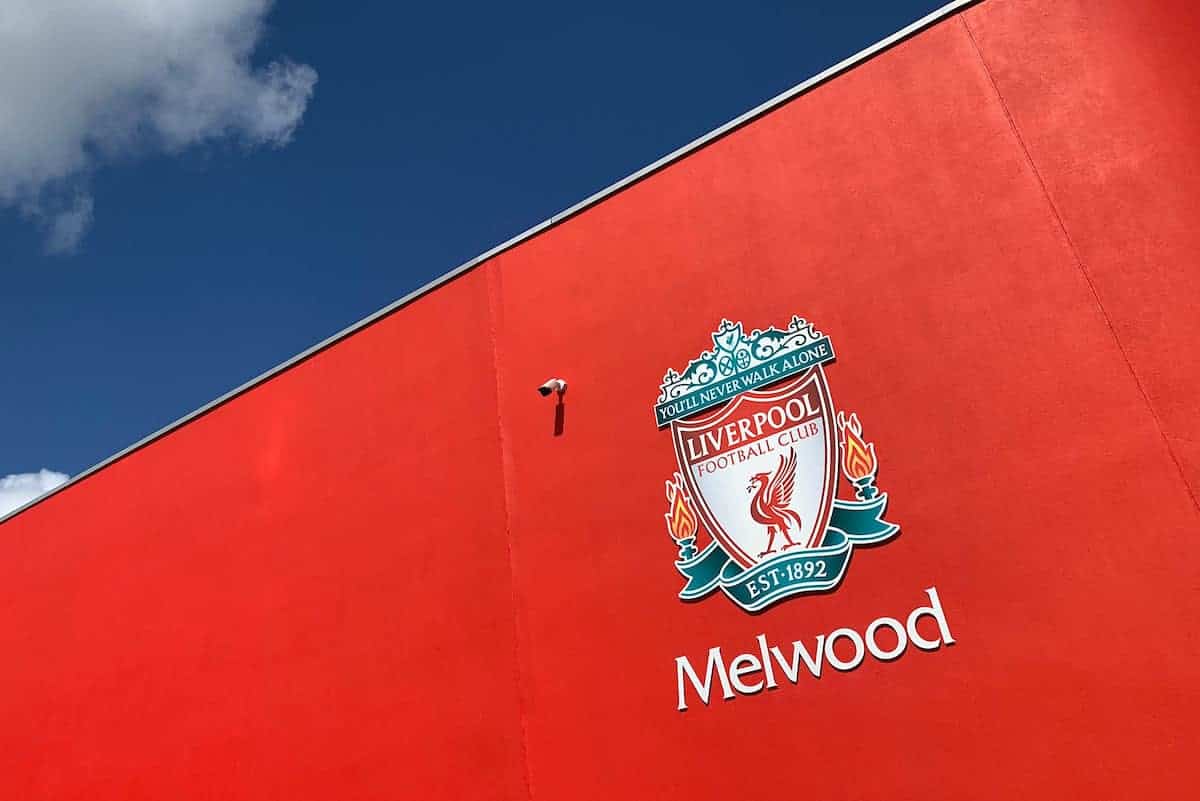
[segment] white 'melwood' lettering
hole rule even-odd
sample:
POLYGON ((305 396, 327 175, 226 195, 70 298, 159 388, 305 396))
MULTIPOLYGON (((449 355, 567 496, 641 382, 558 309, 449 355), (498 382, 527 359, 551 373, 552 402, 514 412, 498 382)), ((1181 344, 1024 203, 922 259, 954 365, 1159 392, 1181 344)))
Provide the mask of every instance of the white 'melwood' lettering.
POLYGON ((790 663, 785 661, 780 650, 777 646, 770 649, 787 679, 794 684, 799 680, 799 662, 802 657, 805 664, 814 678, 820 678, 824 651, 823 646, 825 639, 825 635, 819 635, 816 640, 815 656, 809 653, 801 641, 793 642, 793 653, 790 663))
POLYGON ((925 591, 931 602, 930 606, 917 608, 908 616, 906 627, 910 641, 919 648, 923 650, 937 650, 942 643, 950 645, 955 643, 948 626, 936 588, 932 587, 925 591), (924 639, 919 633, 917 627, 917 619, 922 616, 932 616, 937 623, 941 637, 941 641, 924 639))
POLYGON ((840 671, 849 671, 858 667, 862 662, 865 656, 865 649, 862 637, 852 629, 846 628, 840 628, 831 633, 826 641, 825 648, 826 660, 836 669, 840 671), (849 640, 852 644, 854 649, 854 656, 849 660, 843 660, 838 657, 835 650, 835 644, 839 637, 849 640))
POLYGON ((756 638, 760 647, 760 660, 763 667, 767 687, 774 690, 778 685, 776 681, 768 644, 766 638, 765 634, 759 634, 756 638))
POLYGON ((764 682, 760 681, 753 684, 744 684, 741 677, 757 672, 761 669, 761 665, 756 657, 750 654, 740 654, 730 663, 729 672, 732 685, 741 694, 753 694, 763 690, 764 682))
POLYGON ((697 695, 704 704, 708 705, 712 684, 713 675, 715 671, 722 686, 724 699, 728 700, 734 696, 721 654, 720 647, 713 647, 709 652, 704 680, 702 684, 697 674, 685 656, 676 657, 679 707, 679 711, 685 711, 687 707, 685 697, 684 673, 686 673, 697 695))
POLYGON ((902 655, 906 648, 908 640, 905 632, 905 628, 899 621, 892 618, 882 617, 871 623, 866 632, 866 646, 873 656, 882 661, 891 661, 902 655), (889 627, 896 635, 898 644, 889 651, 884 651, 878 644, 876 635, 880 627, 889 627))
POLYGON ((765 634, 757 635, 758 654, 737 654, 727 668, 719 646, 709 649, 703 682, 685 655, 676 658, 677 673, 678 711, 687 711, 686 677, 699 700, 707 706, 712 692, 714 674, 720 683, 723 700, 731 700, 736 694, 749 695, 778 687, 775 671, 776 664, 786 679, 794 685, 799 681, 801 659, 813 678, 819 678, 825 661, 838 671, 850 671, 861 665, 867 654, 882 662, 892 661, 903 655, 910 641, 921 650, 930 651, 955 643, 936 588, 925 589, 930 605, 916 608, 907 616, 905 624, 892 617, 880 617, 867 626, 865 636, 851 628, 842 628, 815 637, 815 649, 811 651, 799 640, 793 642, 791 660, 785 659, 780 648, 769 644, 765 634), (928 639, 918 631, 918 623, 927 616, 934 619, 940 635, 939 639, 928 639), (896 645, 887 650, 878 643, 878 633, 881 628, 890 629, 896 636, 896 645), (834 648, 840 639, 849 641, 853 654, 847 660, 838 656, 834 648), (761 671, 761 680, 753 681, 746 680, 761 671))

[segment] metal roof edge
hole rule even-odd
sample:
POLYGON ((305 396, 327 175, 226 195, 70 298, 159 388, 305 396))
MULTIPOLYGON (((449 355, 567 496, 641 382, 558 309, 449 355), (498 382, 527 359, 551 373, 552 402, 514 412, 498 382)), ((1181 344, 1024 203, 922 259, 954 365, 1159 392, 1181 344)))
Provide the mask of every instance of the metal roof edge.
POLYGON ((1 524, 171 432, 316 354, 498 255, 579 213, 665 167, 882 52, 978 0, 953 0, 921 18, 716 128, 667 154, 646 166, 598 191, 577 203, 482 253, 288 359, 152 433, 72 477, 66 482, 0 517, 1 524))

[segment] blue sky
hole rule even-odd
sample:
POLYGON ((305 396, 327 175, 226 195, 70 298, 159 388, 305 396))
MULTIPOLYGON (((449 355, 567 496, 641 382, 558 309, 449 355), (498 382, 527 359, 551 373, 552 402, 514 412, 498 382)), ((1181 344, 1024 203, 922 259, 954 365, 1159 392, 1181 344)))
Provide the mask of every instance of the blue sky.
MULTIPOLYGON (((0 359, 7 381, 0 399, 0 476, 49 469, 75 474, 435 277, 933 10, 938 2, 682 3, 608 2, 583 8, 560 4, 408 4, 282 0, 271 7, 258 34, 237 39, 248 22, 261 21, 266 0, 160 0, 166 14, 188 15, 190 5, 235 16, 232 28, 190 16, 186 24, 221 28, 212 39, 183 29, 197 64, 217 64, 203 48, 227 46, 250 59, 233 100, 203 96, 223 114, 180 132, 159 110, 147 114, 138 61, 111 72, 101 62, 123 48, 50 48, 35 38, 14 49, 13 38, 31 34, 0 19, 0 74, 0 109, 36 103, 23 139, 7 139, 0 119, 0 359), (47 184, 3 183, 5 164, 39 164, 46 137, 67 129, 59 118, 38 116, 47 103, 67 116, 74 101, 88 112, 61 118, 78 127, 80 163, 47 184), (273 61, 303 82, 308 67, 318 76, 310 96, 297 89, 282 119, 248 121, 249 92, 263 88, 273 61), (14 51, 36 60, 67 53, 59 84, 36 83, 54 70, 14 62, 14 51), (111 75, 124 82, 111 104, 99 103, 84 76, 111 75), (216 41, 233 29, 233 44, 216 41)), ((64 0, 13 0, 43 9, 64 0)), ((89 0, 95 7, 130 0, 89 0)))

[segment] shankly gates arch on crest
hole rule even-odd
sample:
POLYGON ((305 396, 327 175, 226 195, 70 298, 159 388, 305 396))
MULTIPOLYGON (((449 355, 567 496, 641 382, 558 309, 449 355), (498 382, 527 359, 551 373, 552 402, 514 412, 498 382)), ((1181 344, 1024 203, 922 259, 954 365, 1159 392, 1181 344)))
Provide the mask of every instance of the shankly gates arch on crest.
POLYGON ((988 0, 956 4, 483 257, 119 456, 0 525, 0 799, 701 799, 799 796, 823 799, 1192 799, 1193 745, 1200 737, 1197 533, 1200 474, 1200 271, 1199 9, 1171 0, 988 0), (836 359, 824 364, 833 403, 775 428, 744 417, 720 446, 729 466, 760 457, 752 477, 730 468, 702 500, 726 505, 714 527, 754 502, 754 526, 736 520, 745 563, 720 561, 720 586, 754 601, 739 569, 798 592, 752 612, 717 593, 681 600, 681 568, 715 542, 682 482, 670 430, 651 417, 666 370, 686 368, 724 319, 764 332, 799 315, 836 342, 836 359), (837 586, 801 593, 821 566, 797 532, 821 533, 800 505, 828 500, 805 482, 830 469, 844 503, 870 488, 873 518, 899 527, 886 542, 855 550, 837 586), (796 456, 769 454, 747 434, 793 437, 796 456), (560 405, 531 391, 551 375, 568 379, 560 405), (827 448, 805 456, 801 433, 827 448))

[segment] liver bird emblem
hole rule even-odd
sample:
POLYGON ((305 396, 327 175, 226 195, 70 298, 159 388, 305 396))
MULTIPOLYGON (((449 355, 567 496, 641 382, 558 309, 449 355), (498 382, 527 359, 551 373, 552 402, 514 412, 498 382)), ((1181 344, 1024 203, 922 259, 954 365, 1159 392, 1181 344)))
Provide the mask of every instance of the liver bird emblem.
POLYGON ((766 549, 757 556, 762 558, 775 552, 774 546, 776 537, 782 535, 785 541, 781 550, 799 546, 791 537, 789 529, 793 527, 798 534, 802 531, 801 517, 789 507, 794 489, 796 464, 795 450, 791 449, 787 456, 781 455, 779 465, 773 473, 760 472, 751 476, 747 491, 755 493, 750 504, 750 515, 754 521, 767 527, 768 539, 766 549))

